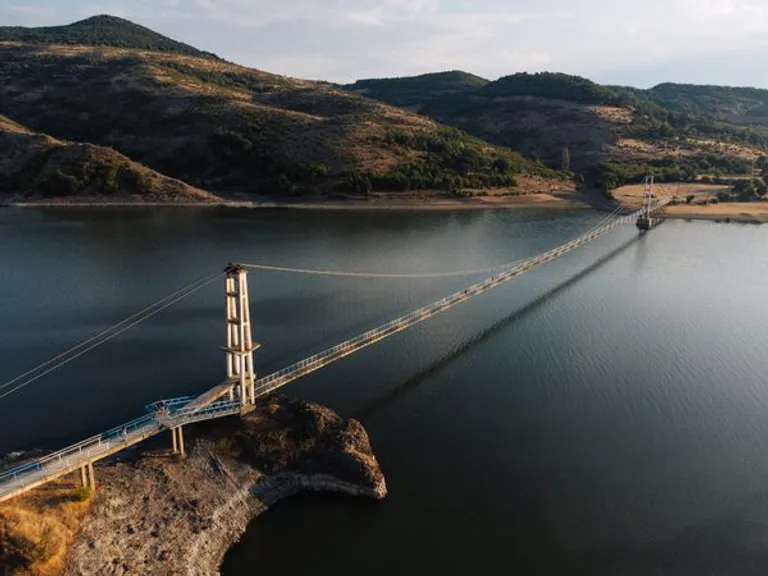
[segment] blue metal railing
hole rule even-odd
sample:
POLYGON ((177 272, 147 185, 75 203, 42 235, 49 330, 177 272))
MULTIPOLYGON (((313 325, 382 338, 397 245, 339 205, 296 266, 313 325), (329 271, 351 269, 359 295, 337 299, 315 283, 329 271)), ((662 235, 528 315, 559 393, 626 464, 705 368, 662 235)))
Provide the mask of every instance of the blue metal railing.
POLYGON ((55 464, 66 463, 71 457, 94 456, 100 452, 99 448, 105 449, 115 440, 134 433, 140 428, 147 427, 154 421, 154 415, 146 415, 92 437, 36 460, 2 472, 0 476, 0 482, 36 471, 41 471, 47 467, 55 464))

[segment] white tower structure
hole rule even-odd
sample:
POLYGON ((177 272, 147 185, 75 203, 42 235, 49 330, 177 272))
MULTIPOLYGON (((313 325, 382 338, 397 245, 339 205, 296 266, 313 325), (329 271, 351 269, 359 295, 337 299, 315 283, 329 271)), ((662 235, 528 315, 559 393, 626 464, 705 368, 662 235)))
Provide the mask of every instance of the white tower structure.
POLYGON ((235 264, 230 264, 226 270, 227 345, 223 348, 226 353, 226 359, 227 379, 233 383, 233 387, 230 392, 230 399, 233 400, 238 397, 242 406, 255 403, 255 392, 254 388, 255 376, 253 361, 253 352, 260 346, 253 344, 251 328, 247 274, 244 268, 235 264))

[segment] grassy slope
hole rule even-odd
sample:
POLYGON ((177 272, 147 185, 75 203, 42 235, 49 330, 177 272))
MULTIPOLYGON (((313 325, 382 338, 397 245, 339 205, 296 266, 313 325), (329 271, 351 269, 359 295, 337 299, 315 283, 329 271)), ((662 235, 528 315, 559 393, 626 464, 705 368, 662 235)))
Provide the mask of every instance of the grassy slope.
POLYGON ((63 142, 45 135, 34 133, 9 118, 0 116, 0 195, 10 195, 19 200, 33 200, 37 198, 58 198, 85 197, 119 201, 127 199, 162 202, 208 202, 216 200, 214 196, 173 179, 160 175, 130 160, 112 149, 86 144, 63 142))
POLYGON ((701 172, 720 170, 727 172, 744 170, 751 160, 763 155, 768 148, 768 91, 763 90, 665 84, 648 91, 599 85, 578 77, 548 73, 534 75, 518 74, 476 87, 447 94, 430 76, 407 79, 375 81, 376 97, 386 100, 400 98, 399 90, 414 84, 421 88, 420 112, 441 122, 458 127, 496 144, 515 147, 525 153, 537 155, 551 165, 560 165, 564 148, 569 148, 574 170, 588 171, 605 162, 635 166, 639 174, 652 165, 658 170, 674 165, 701 172))
POLYGON ((0 505, 0 566, 9 570, 8 575, 55 576, 62 573, 68 550, 76 535, 83 519, 87 515, 92 503, 87 491, 75 491, 65 480, 60 480, 0 505))
POLYGON ((292 194, 308 190, 325 192, 341 188, 354 191, 438 188, 449 189, 515 186, 514 174, 538 174, 552 179, 560 176, 506 148, 497 147, 423 117, 349 93, 328 84, 286 78, 208 58, 123 48, 0 43, 0 111, 42 132, 62 138, 111 146, 154 169, 207 189, 292 194))

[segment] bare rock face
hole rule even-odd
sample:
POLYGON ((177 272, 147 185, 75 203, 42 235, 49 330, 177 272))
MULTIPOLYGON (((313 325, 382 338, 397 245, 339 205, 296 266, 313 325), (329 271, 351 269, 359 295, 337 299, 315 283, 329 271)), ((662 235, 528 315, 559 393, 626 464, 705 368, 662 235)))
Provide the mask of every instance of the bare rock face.
POLYGON ((70 550, 64 575, 140 574, 216 574, 226 552, 242 535, 250 521, 279 500, 302 491, 327 490, 382 499, 386 494, 385 479, 372 452, 367 433, 358 421, 342 419, 327 408, 278 396, 261 399, 258 409, 242 419, 235 417, 184 428, 190 452, 186 459, 157 453, 141 455, 135 462, 105 464, 97 468, 97 491, 92 508, 70 550))

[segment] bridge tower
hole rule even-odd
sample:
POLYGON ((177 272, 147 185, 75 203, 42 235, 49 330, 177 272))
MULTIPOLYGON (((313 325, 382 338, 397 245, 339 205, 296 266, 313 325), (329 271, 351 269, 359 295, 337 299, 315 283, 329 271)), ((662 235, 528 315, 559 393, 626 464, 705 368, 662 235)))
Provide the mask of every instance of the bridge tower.
POLYGON ((650 230, 655 224, 654 220, 651 216, 652 211, 653 211, 656 198, 654 191, 653 193, 654 177, 652 173, 644 179, 644 187, 643 206, 641 214, 638 218, 637 223, 637 227, 642 231, 650 230))
POLYGON ((229 394, 231 400, 238 398, 243 407, 255 403, 255 372, 253 362, 253 351, 258 349, 259 345, 254 345, 252 338, 247 277, 246 269, 236 264, 230 264, 226 269, 227 344, 223 349, 226 353, 226 360, 227 378, 234 385, 229 394))

